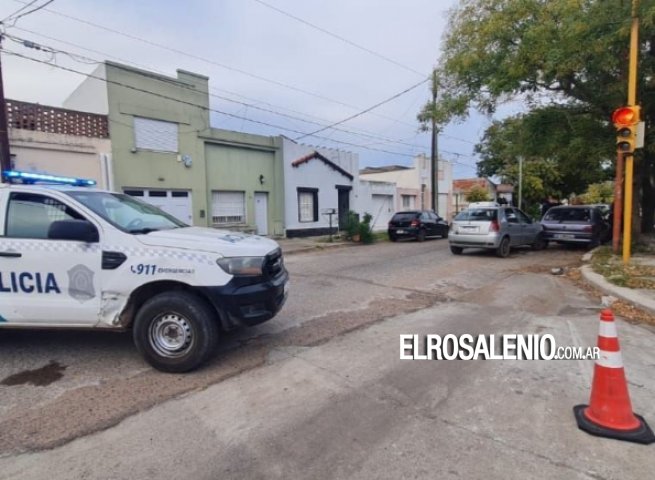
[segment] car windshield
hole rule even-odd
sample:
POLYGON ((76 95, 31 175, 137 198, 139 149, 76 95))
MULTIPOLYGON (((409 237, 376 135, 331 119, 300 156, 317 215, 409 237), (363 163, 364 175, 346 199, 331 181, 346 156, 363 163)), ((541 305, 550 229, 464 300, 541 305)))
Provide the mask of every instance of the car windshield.
POLYGON ((70 191, 66 193, 110 223, 124 231, 135 234, 145 234, 153 231, 179 228, 189 226, 174 217, 156 207, 124 194, 106 192, 80 191, 70 191))
POLYGON ((463 211, 456 215, 455 220, 458 221, 491 221, 497 219, 497 209, 483 208, 471 208, 463 211))
POLYGON ((548 211, 544 217, 544 221, 567 223, 587 223, 591 221, 591 210, 587 208, 556 208, 548 211))
POLYGON ((398 213, 393 216, 393 221, 406 221, 415 219, 420 214, 417 212, 406 212, 402 213, 398 213))

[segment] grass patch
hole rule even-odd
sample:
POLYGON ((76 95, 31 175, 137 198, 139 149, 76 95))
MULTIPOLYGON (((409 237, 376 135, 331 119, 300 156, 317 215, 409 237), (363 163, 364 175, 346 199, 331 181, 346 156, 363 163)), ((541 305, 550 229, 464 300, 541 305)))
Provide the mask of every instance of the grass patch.
POLYGON ((384 242, 389 241, 388 233, 385 231, 382 231, 378 232, 373 232, 373 236, 374 242, 384 242))
POLYGON ((595 272, 604 276, 609 282, 622 287, 645 289, 651 289, 655 290, 655 267, 630 263, 632 264, 624 264, 621 257, 613 255, 610 247, 602 247, 594 253, 591 263, 592 268, 595 272))

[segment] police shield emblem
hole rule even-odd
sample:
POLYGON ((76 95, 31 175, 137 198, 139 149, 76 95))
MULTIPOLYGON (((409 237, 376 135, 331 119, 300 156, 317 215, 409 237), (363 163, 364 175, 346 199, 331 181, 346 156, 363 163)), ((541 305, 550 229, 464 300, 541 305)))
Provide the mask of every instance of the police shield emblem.
POLYGON ((87 301, 95 297, 96 293, 93 283, 94 272, 84 265, 79 264, 68 271, 69 282, 68 291, 69 296, 81 302, 87 301))

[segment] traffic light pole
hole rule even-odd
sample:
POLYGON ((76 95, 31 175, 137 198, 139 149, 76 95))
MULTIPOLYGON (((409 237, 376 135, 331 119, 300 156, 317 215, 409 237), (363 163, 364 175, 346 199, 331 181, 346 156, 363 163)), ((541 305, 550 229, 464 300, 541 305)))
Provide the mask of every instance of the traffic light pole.
POLYGON ((612 244, 613 252, 618 255, 620 251, 620 242, 623 206, 623 181, 624 159, 622 152, 617 151, 616 169, 614 190, 613 219, 612 244))
MULTIPOLYGON (((634 163, 634 149, 630 154, 625 156, 625 175, 623 237, 623 262, 628 264, 631 254, 632 228, 633 177, 634 163)), ((633 0, 632 5, 632 18, 630 48, 628 91, 628 106, 636 106, 637 68, 639 23, 638 12, 639 0, 633 0)))

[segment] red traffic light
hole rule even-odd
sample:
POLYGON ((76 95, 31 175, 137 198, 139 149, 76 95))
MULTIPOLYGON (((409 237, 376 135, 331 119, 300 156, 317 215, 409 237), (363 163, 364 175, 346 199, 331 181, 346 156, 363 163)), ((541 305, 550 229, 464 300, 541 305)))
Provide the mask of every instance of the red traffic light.
POLYGON ((615 110, 612 115, 612 119, 613 123, 617 126, 623 126, 634 125, 638 123, 640 119, 639 110, 639 106, 633 106, 631 107, 621 107, 615 110))

